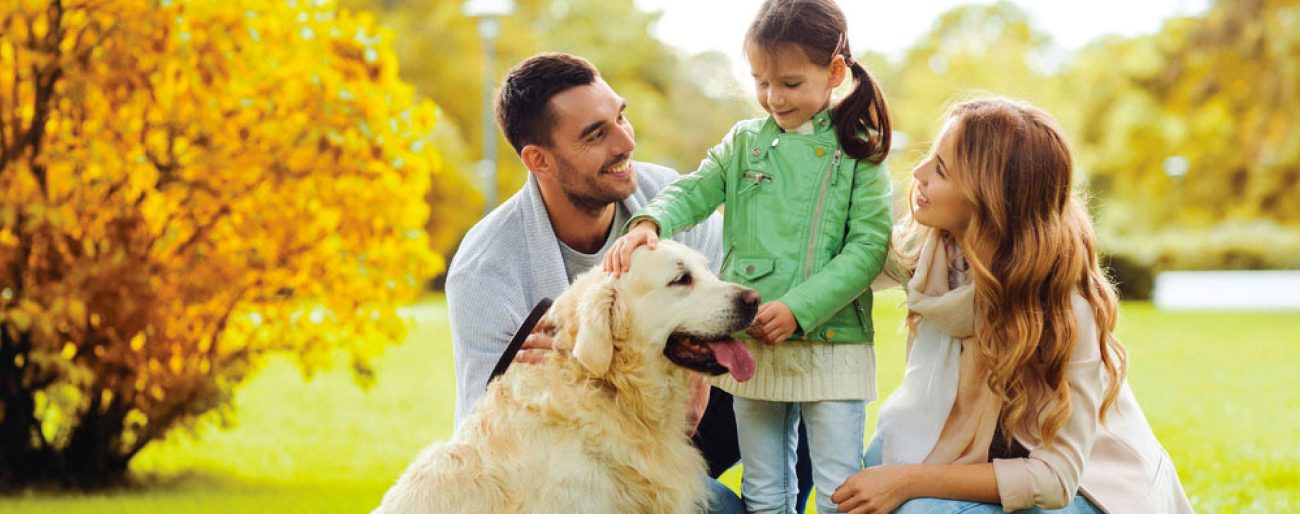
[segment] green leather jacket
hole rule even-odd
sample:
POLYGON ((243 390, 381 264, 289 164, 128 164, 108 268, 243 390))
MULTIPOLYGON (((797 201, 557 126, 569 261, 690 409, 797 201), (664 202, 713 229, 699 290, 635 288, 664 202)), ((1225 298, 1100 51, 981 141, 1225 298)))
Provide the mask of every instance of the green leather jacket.
POLYGON ((892 221, 892 183, 884 165, 850 158, 840 149, 828 110, 813 116, 813 134, 786 133, 770 118, 743 121, 734 126, 721 143, 710 150, 698 169, 664 190, 630 220, 628 226, 648 217, 658 224, 663 239, 695 225, 724 204, 724 255, 720 278, 756 289, 765 301, 780 300, 790 308, 800 327, 790 339, 832 342, 871 343, 873 336, 870 284, 884 267, 892 221))

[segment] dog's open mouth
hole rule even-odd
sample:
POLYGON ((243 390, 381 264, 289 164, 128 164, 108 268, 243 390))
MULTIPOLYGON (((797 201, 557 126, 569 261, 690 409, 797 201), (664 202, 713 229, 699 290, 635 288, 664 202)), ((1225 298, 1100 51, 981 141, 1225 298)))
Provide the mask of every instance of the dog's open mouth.
POLYGON ((675 333, 670 336, 663 353, 670 361, 685 368, 713 375, 719 375, 729 372, 736 381, 744 382, 753 377, 755 365, 751 355, 742 343, 728 335, 709 338, 683 333, 675 333))

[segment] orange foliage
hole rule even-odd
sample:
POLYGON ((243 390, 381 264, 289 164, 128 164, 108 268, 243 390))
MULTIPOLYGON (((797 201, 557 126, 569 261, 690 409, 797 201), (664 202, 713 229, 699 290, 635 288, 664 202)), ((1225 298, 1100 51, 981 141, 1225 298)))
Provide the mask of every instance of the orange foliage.
POLYGON ((405 329, 394 308, 410 300, 445 263, 431 249, 425 226, 430 211, 423 199, 442 172, 438 154, 429 141, 436 109, 399 80, 389 36, 367 16, 340 12, 329 2, 126 0, 8 1, 0 16, 0 397, 0 482, 57 477, 118 475, 145 444, 215 408, 227 407, 233 389, 269 351, 294 353, 307 372, 327 364, 340 349, 363 382, 382 343, 400 340, 405 329))

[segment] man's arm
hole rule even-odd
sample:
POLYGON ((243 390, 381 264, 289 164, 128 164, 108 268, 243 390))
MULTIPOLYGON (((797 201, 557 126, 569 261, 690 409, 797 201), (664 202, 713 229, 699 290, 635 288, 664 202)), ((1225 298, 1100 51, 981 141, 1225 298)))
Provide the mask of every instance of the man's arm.
POLYGON ((449 319, 451 327, 456 374, 457 397, 455 411, 456 424, 469 415, 484 393, 489 375, 518 327, 529 312, 524 306, 520 291, 507 291, 497 283, 473 274, 454 271, 449 274, 446 286, 449 319))

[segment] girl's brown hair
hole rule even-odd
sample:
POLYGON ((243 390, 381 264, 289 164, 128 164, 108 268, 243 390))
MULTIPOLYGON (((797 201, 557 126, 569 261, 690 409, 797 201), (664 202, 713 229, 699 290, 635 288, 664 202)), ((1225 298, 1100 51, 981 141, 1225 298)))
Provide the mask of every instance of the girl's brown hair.
MULTIPOLYGON (((1049 114, 1034 107, 1005 99, 995 98, 958 103, 947 116, 956 160, 949 168, 949 177, 975 211, 959 245, 969 265, 975 287, 975 309, 979 315, 974 338, 991 390, 1003 400, 1002 431, 1008 441, 1013 434, 1036 434, 1046 446, 1051 443, 1070 415, 1069 364, 1078 344, 1097 344, 1110 383, 1101 405, 1102 420, 1116 399, 1126 369, 1126 351, 1113 335, 1119 309, 1114 287, 1097 262, 1094 230, 1082 203, 1072 191, 1072 156, 1060 125, 1049 114), (1078 341, 1079 326, 1071 304, 1072 295, 1081 294, 1090 305, 1099 336, 1095 341, 1078 341)), ((903 271, 914 271, 919 243, 931 229, 911 220, 901 229, 896 247, 903 271)))
POLYGON ((745 42, 774 54, 791 44, 799 47, 811 61, 819 66, 829 66, 836 55, 843 56, 856 84, 852 92, 832 109, 832 118, 840 144, 850 157, 880 163, 887 157, 891 143, 891 131, 887 102, 878 84, 863 65, 853 59, 847 36, 845 16, 834 0, 766 0, 747 31, 745 42))

